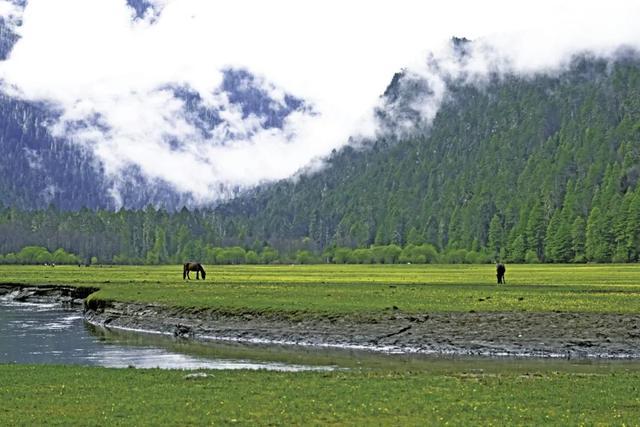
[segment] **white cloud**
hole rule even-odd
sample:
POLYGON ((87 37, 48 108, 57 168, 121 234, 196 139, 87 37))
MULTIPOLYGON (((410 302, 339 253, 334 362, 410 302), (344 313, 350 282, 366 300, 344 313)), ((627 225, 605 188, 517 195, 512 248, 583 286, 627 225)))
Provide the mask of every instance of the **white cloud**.
MULTIPOLYGON (((0 64, 0 78, 30 99, 46 99, 60 104, 65 111, 57 132, 69 132, 68 123, 97 117, 101 125, 74 132, 78 141, 92 148, 113 176, 132 163, 151 179, 162 178, 181 191, 193 191, 195 197, 204 202, 218 198, 220 184, 246 186, 290 176, 309 162, 346 143, 350 135, 373 130, 370 113, 394 72, 404 67, 425 76, 424 59, 429 51, 439 51, 452 35, 484 40, 507 57, 510 69, 527 72, 557 67, 570 53, 589 48, 605 53, 622 43, 640 45, 640 5, 624 1, 567 1, 563 2, 463 1, 454 2, 334 0, 307 2, 288 0, 200 1, 194 0, 154 1, 161 15, 134 20, 124 0, 30 0, 23 16, 19 39, 8 61, 0 64), (263 129, 259 117, 244 118, 223 96, 214 94, 226 67, 243 67, 264 78, 257 81, 281 104, 286 92, 307 100, 317 114, 296 113, 287 119, 284 130, 263 129), (166 90, 167 84, 187 85, 198 91, 208 105, 225 106, 225 124, 213 131, 215 141, 206 139, 185 118, 182 102, 166 90), (174 137, 183 141, 183 147, 176 151, 167 141, 174 137), (220 143, 223 135, 236 134, 237 141, 220 143)), ((433 97, 420 105, 426 118, 434 115, 445 91, 442 86, 433 97)), ((476 55, 466 68, 481 73, 489 62, 476 55)), ((10 7, 0 1, 0 14, 10 7)))
POLYGON ((21 15, 21 8, 17 6, 17 5, 10 1, 4 0, 0 0, 0 17, 4 18, 8 18, 10 19, 21 15))

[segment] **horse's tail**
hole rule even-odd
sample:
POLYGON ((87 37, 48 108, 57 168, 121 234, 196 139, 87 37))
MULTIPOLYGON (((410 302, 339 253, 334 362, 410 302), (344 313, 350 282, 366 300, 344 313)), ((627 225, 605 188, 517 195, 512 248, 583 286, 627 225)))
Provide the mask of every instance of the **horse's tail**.
POLYGON ((183 264, 183 280, 186 280, 188 267, 188 264, 183 264))

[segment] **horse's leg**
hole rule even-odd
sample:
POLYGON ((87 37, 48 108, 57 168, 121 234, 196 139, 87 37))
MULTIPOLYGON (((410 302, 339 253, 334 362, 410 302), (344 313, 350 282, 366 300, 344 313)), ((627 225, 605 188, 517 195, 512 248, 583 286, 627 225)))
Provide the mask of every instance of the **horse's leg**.
POLYGON ((200 271, 198 270, 196 270, 196 280, 199 280, 199 275, 200 271))

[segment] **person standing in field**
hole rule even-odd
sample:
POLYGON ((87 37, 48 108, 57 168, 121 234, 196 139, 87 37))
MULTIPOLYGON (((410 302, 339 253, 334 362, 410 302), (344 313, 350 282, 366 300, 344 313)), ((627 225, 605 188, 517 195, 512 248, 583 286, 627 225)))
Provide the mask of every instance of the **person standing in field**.
POLYGON ((499 262, 496 263, 497 283, 500 284, 506 284, 505 279, 505 275, 506 269, 505 265, 499 262))

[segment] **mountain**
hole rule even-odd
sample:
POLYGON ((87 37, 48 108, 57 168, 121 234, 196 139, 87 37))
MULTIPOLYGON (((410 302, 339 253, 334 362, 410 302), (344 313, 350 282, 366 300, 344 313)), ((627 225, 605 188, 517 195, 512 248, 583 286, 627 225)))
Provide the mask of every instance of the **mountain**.
MULTIPOLYGON (((169 210, 175 210, 196 204, 191 194, 178 191, 162 179, 149 179, 134 165, 128 167, 115 177, 108 175, 103 165, 90 148, 74 142, 72 137, 56 135, 51 131, 52 125, 58 122, 62 114, 61 107, 50 103, 25 100, 0 92, 0 143, 4 155, 0 157, 0 203, 23 209, 40 209, 52 204, 63 210, 78 210, 84 207, 95 209, 142 208, 149 204, 169 210)), ((208 105, 198 92, 186 85, 168 85, 159 89, 169 93, 183 103, 182 112, 185 121, 205 138, 213 139, 219 144, 232 143, 233 138, 250 138, 257 129, 239 130, 226 124, 221 108, 238 110, 242 119, 254 117, 260 118, 260 129, 281 128, 286 117, 294 111, 308 111, 308 106, 299 98, 286 94, 278 101, 272 99, 266 83, 246 70, 229 68, 223 71, 223 78, 214 95, 225 99, 226 104, 221 107, 208 105)), ((8 23, 0 19, 0 59, 6 59, 18 38, 8 23)), ((76 121, 71 124, 73 132, 103 125, 99 116, 83 121, 76 121)), ((172 149, 180 150, 187 141, 169 140, 172 149)), ((220 191, 231 197, 237 192, 237 188, 221 188, 220 191)))
MULTIPOLYGON (((241 69, 228 68, 223 71, 223 78, 216 95, 224 94, 230 105, 239 108, 242 120, 247 120, 252 116, 261 117, 261 124, 260 129, 281 129, 284 125, 284 121, 292 112, 305 110, 308 108, 304 102, 305 101, 285 93, 282 102, 275 102, 257 78, 247 70, 241 69)), ((215 132, 221 142, 239 137, 251 137, 253 134, 236 134, 232 128, 220 135, 219 126, 224 122, 220 110, 209 107, 198 92, 186 87, 174 86, 169 88, 176 98, 182 100, 185 104, 187 122, 191 124, 207 138, 211 138, 215 132)))
MULTIPOLYGON (((386 131, 378 138, 345 147, 327 158, 322 171, 258 188, 212 210, 182 210, 172 213, 148 207, 142 210, 60 212, 55 209, 24 211, 12 207, 0 208, 0 254, 16 253, 28 245, 42 245, 53 251, 59 247, 85 258, 111 262, 179 262, 185 259, 200 259, 207 263, 271 262, 279 257, 281 261, 330 259, 336 262, 398 262, 399 245, 415 263, 434 258, 436 250, 445 262, 484 262, 498 257, 509 262, 638 262, 640 258, 640 59, 635 52, 622 52, 612 60, 585 56, 576 57, 566 69, 553 74, 526 75, 496 74, 480 82, 456 77, 447 80, 448 89, 436 113, 428 121, 418 100, 430 102, 436 94, 431 83, 408 71, 396 74, 385 94, 379 115, 386 131), (400 124, 400 132, 390 132, 400 124)), ((13 262, 20 257, 6 255, 4 262, 13 262)), ((198 104, 194 94, 184 96, 198 104)), ((204 115, 213 123, 216 117, 204 115)))
POLYGON ((147 13, 153 13, 153 14, 157 13, 154 6, 153 2, 145 0, 127 0, 127 3, 132 10, 133 8, 134 14, 136 19, 140 19, 144 18, 147 13))
MULTIPOLYGON (((113 184, 93 155, 77 145, 51 135, 48 125, 60 115, 55 106, 18 100, 5 95, 0 98, 0 140, 5 156, 0 157, 0 201, 9 208, 0 209, 0 236, 1 251, 17 251, 26 244, 40 244, 53 250, 60 246, 84 257, 155 262, 193 258, 216 260, 214 246, 237 246, 257 252, 272 246, 284 253, 302 250, 330 255, 341 247, 432 245, 450 261, 461 262, 469 254, 481 254, 482 260, 499 258, 513 262, 562 262, 607 261, 634 262, 640 259, 640 56, 636 51, 621 49, 615 56, 605 59, 587 54, 575 56, 565 68, 538 74, 496 73, 476 79, 466 73, 438 75, 439 61, 430 57, 427 67, 438 79, 405 70, 396 74, 383 95, 377 113, 381 131, 375 139, 354 142, 326 158, 321 171, 299 174, 292 179, 258 187, 210 210, 174 210, 190 202, 188 196, 176 193, 167 183, 147 181, 134 167, 126 172, 121 193, 123 207, 135 209, 151 204, 174 213, 147 208, 143 211, 112 211, 115 205, 107 193, 113 184), (52 208, 40 210, 51 202, 64 211, 89 207, 100 211, 60 212, 52 208)), ((276 104, 261 83, 249 71, 228 69, 218 89, 242 116, 259 115, 264 126, 278 128, 289 113, 308 109, 303 100, 288 96, 276 104)), ((205 136, 214 133, 233 140, 234 127, 218 132, 224 116, 204 101, 201 94, 186 86, 164 87, 185 104, 185 119, 205 136)), ((468 40, 454 39, 455 60, 464 63, 470 54, 468 40)), ((179 149, 183 141, 169 141, 179 149)))
MULTIPOLYGON (((93 156, 72 144, 66 144, 50 135, 46 126, 57 114, 54 108, 44 103, 28 102, 0 93, 0 145, 4 151, 0 159, 0 202, 6 205, 27 208, 45 207, 50 203, 76 210, 86 200, 95 200, 97 206, 106 206, 107 202, 99 189, 98 180, 86 165, 93 165, 93 156), (58 186, 59 182, 74 183, 66 186, 58 186)), ((18 38, 13 26, 20 24, 0 18, 0 60, 6 60, 18 38)), ((14 2, 16 6, 24 7, 27 2, 14 2)))
MULTIPOLYGON (((108 133, 104 120, 99 116, 64 124, 67 132, 61 135, 51 131, 63 115, 62 107, 51 102, 26 100, 13 95, 13 91, 3 90, 0 94, 0 144, 4 155, 0 157, 0 204, 23 209, 43 209, 52 204, 59 209, 76 211, 84 207, 95 209, 141 208, 150 205, 172 211, 199 204, 190 193, 176 190, 171 184, 161 179, 150 179, 135 165, 128 166, 115 176, 108 174, 103 164, 89 146, 75 142, 73 135, 79 131, 99 129, 108 133)), ((180 113, 186 124, 193 127, 198 134, 216 144, 232 144, 234 139, 251 138, 257 130, 281 128, 290 113, 303 111, 307 113, 312 111, 304 101, 289 94, 278 94, 282 99, 273 100, 271 84, 244 69, 228 68, 223 70, 221 83, 211 94, 201 94, 186 84, 170 84, 156 89, 168 94, 183 104, 180 113), (260 125, 241 129, 227 122, 230 110, 238 111, 241 120, 258 119, 260 125), (213 105, 202 98, 206 95, 224 100, 218 105, 213 105)), ((6 19, 0 17, 0 60, 6 60, 18 39, 15 29, 21 25, 21 17, 13 16, 6 19)), ((155 20, 161 12, 166 2, 157 0, 127 0, 133 18, 155 20)), ((232 197, 240 191, 237 187, 225 186, 216 189, 222 199, 232 197)), ((174 150, 182 150, 188 141, 173 139, 165 141, 174 150)), ((18 12, 28 3, 24 0, 11 0, 18 12)))
POLYGON ((385 93, 382 120, 414 123, 413 132, 386 135, 358 146, 348 146, 328 158, 323 171, 261 188, 217 208, 217 213, 230 233, 270 241, 307 241, 317 248, 336 246, 402 245, 428 242, 443 250, 483 250, 503 259, 568 261, 579 260, 637 260, 640 248, 640 57, 636 52, 622 51, 611 61, 586 55, 575 57, 566 70, 553 74, 521 76, 515 74, 493 75, 480 83, 457 79, 448 80, 448 93, 430 125, 421 124, 415 100, 434 96, 430 82, 408 73, 397 73, 385 93))
POLYGON ((6 60, 9 53, 18 39, 18 35, 13 31, 12 26, 4 17, 0 17, 0 60, 6 60))

